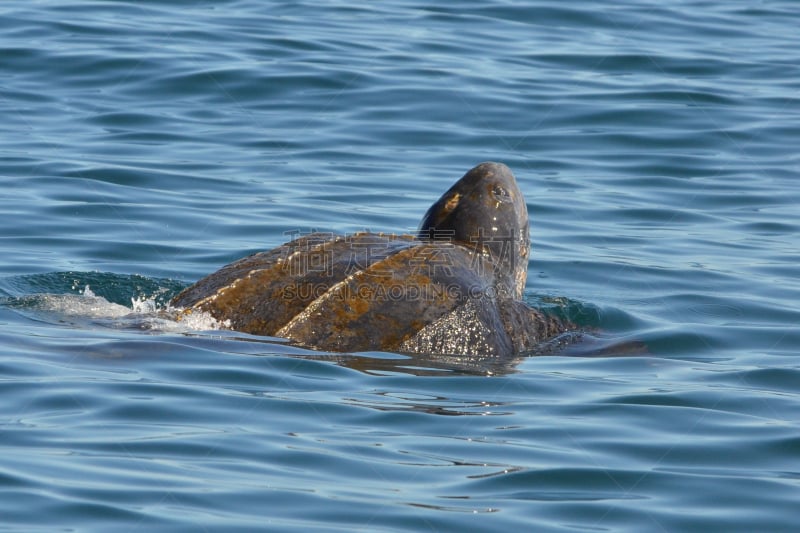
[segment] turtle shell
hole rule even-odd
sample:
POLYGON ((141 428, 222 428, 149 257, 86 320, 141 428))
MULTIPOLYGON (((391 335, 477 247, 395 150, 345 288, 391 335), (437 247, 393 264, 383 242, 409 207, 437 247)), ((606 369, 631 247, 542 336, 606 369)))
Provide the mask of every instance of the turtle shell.
POLYGON ((447 242, 418 240, 414 236, 361 233, 344 237, 318 233, 301 237, 270 251, 253 254, 229 265, 184 290, 171 302, 174 307, 203 311, 237 331, 287 338, 302 346, 330 351, 387 351, 464 354, 494 356, 519 352, 528 349, 557 330, 557 324, 524 304, 495 294, 492 263, 474 249, 447 242))

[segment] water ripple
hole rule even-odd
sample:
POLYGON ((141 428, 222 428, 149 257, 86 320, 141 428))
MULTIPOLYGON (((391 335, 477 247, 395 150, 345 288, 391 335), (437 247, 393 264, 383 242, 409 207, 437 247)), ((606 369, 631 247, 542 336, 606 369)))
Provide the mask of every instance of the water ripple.
POLYGON ((370 4, 230 1, 219 3, 7 2, 3 5, 0 98, 0 251, 0 387, 4 400, 0 409, 0 511, 5 527, 20 530, 119 528, 333 530, 376 529, 792 531, 796 528, 798 429, 798 221, 798 11, 791 2, 725 3, 616 1, 606 5, 484 2, 432 5, 400 0, 370 4), (501 160, 513 168, 529 206, 533 244, 525 301, 581 324, 586 333, 557 355, 491 363, 384 353, 331 354, 299 349, 281 341, 230 332, 195 331, 135 309, 145 301, 156 308, 189 283, 244 254, 280 245, 291 231, 413 230, 432 201, 468 168, 482 160, 501 160))

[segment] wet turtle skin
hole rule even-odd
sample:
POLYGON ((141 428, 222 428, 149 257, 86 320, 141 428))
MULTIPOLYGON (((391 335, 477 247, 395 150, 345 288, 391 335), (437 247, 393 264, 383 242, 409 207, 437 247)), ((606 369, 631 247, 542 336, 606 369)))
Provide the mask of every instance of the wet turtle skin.
POLYGON ((170 302, 183 313, 204 311, 234 330, 253 334, 283 337, 303 347, 339 352, 383 351, 462 355, 484 358, 506 357, 533 350, 542 342, 567 330, 569 325, 525 305, 520 300, 525 284, 530 246, 527 208, 511 171, 504 164, 488 162, 471 169, 431 206, 421 222, 417 235, 360 233, 344 236, 321 233, 307 234, 269 251, 254 254, 226 266, 184 290, 170 302))

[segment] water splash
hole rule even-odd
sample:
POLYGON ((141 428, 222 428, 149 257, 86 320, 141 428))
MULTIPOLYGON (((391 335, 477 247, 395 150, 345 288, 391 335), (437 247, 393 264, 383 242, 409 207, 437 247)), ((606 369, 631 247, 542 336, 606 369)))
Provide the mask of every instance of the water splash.
POLYGON ((183 287, 182 283, 171 280, 161 280, 135 275, 123 275, 103 273, 62 272, 20 277, 3 280, 3 286, 10 288, 6 292, 14 295, 0 299, 0 304, 35 320, 76 327, 102 327, 116 329, 134 329, 158 332, 181 332, 203 330, 225 329, 229 324, 219 322, 206 313, 198 312, 189 313, 170 307, 168 301, 183 287))

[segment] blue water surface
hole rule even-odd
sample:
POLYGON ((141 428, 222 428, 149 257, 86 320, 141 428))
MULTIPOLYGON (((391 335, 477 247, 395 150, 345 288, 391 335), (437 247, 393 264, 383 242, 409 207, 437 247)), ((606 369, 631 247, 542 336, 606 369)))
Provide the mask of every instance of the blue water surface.
POLYGON ((0 529, 21 531, 450 530, 625 531, 797 531, 800 495, 800 152, 800 8, 792 1, 435 2, 281 2, 235 1, 85 2, 16 0, 0 6, 0 529), (477 366, 468 360, 382 353, 330 354, 303 350, 281 341, 170 321, 157 313, 178 290, 244 254, 278 246, 294 232, 408 231, 414 229, 429 205, 471 166, 488 159, 510 165, 528 202, 533 243, 525 301, 571 318, 588 332, 584 349, 477 366))

